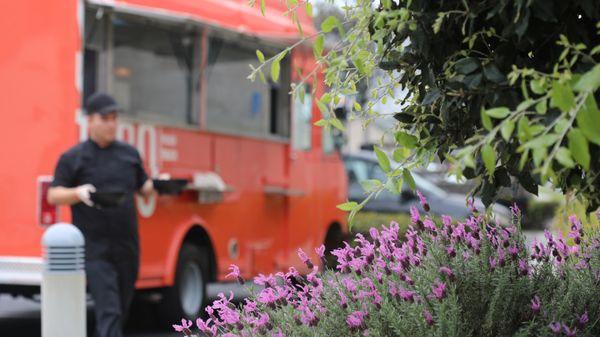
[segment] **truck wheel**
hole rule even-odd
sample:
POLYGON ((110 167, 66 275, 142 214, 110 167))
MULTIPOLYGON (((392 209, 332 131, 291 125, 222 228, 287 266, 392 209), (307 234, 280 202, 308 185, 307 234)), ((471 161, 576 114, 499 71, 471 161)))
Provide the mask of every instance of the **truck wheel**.
POLYGON ((209 278, 209 264, 208 259, 209 255, 207 249, 190 244, 184 243, 180 251, 175 276, 175 282, 173 286, 164 290, 163 298, 159 308, 159 312, 161 316, 167 323, 172 324, 178 322, 183 318, 194 320, 200 316, 203 312, 204 305, 206 301, 206 289, 209 278))

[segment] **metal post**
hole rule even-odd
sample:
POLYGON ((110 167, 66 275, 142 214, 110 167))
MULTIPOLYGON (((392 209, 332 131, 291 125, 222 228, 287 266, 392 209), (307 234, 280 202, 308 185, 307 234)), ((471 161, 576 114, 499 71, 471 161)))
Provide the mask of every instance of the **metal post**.
POLYGON ((42 238, 42 242, 44 253, 44 269, 42 277, 41 295, 42 313, 42 337, 86 337, 86 283, 84 267, 85 263, 85 255, 84 238, 81 232, 72 224, 60 223, 51 226, 47 229, 42 238))

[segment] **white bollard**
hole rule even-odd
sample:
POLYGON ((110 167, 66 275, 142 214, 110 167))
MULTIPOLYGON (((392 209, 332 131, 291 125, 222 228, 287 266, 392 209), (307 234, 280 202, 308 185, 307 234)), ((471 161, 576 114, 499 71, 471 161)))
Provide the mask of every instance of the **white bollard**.
POLYGON ((86 282, 84 269, 85 265, 85 246, 83 234, 72 224, 60 223, 51 226, 47 229, 42 238, 42 243, 44 254, 44 268, 42 276, 41 294, 42 318, 42 337, 86 337, 86 282))

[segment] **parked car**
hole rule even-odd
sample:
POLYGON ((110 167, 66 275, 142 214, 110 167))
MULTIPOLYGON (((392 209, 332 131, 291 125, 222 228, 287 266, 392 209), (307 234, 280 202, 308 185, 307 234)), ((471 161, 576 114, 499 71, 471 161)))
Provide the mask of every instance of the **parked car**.
MULTIPOLYGON (((386 182, 386 175, 381 169, 373 152, 367 151, 363 151, 356 153, 343 155, 348 177, 348 200, 358 202, 362 202, 368 195, 361 186, 361 182, 370 179, 376 179, 386 182)), ((425 197, 428 201, 431 213, 437 216, 448 215, 454 218, 466 218, 472 213, 466 203, 466 194, 450 193, 442 189, 419 174, 412 172, 416 187, 425 197)), ((372 212, 387 213, 410 213, 410 206, 415 206, 424 213, 417 196, 405 183, 399 196, 385 190, 365 204, 363 210, 372 212)), ((506 207, 499 204, 495 204, 491 206, 496 219, 502 223, 507 223, 510 218, 510 210, 506 207)), ((480 198, 474 198, 474 206, 482 212, 485 208, 480 198)))

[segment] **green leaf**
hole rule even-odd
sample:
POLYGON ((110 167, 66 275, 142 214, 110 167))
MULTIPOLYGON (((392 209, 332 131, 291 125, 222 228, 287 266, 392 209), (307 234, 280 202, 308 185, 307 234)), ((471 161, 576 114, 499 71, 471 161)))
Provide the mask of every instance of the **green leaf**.
POLYGON ((279 77, 280 69, 280 65, 279 61, 275 60, 273 60, 271 64, 271 77, 274 82, 277 82, 279 77))
POLYGON ((400 192, 397 185, 394 180, 395 179, 388 179, 384 187, 390 192, 393 194, 398 195, 400 192))
POLYGON ((405 159, 409 156, 410 156, 411 152, 407 147, 399 147, 394 150, 393 155, 392 157, 394 161, 399 162, 405 159))
POLYGON ((483 70, 485 78, 490 81, 495 83, 499 83, 503 82, 507 79, 506 78, 499 70, 495 64, 491 63, 487 65, 486 65, 483 70))
POLYGON ((305 7, 307 15, 307 16, 312 17, 313 12, 313 8, 311 3, 308 1, 307 0, 305 7))
POLYGON ((284 59, 288 52, 288 50, 286 49, 282 51, 275 57, 275 59, 277 62, 281 62, 282 59, 283 61, 283 57, 284 59))
POLYGON ((537 113, 542 115, 546 113, 547 111, 547 100, 543 100, 539 102, 538 102, 535 107, 537 113))
POLYGON ((506 117, 510 114, 510 110, 508 108, 504 107, 496 107, 498 108, 494 108, 487 110, 486 109, 486 114, 491 117, 494 118, 498 119, 502 119, 506 117))
POLYGON ((519 171, 522 171, 524 167, 527 162, 529 154, 530 149, 526 149, 521 156, 521 158, 519 161, 519 171))
POLYGON ((535 103, 535 101, 530 99, 528 99, 522 102, 517 106, 516 111, 523 111, 527 109, 535 103))
POLYGON ((570 125, 567 119, 563 117, 560 117, 555 123, 554 129, 556 133, 561 134, 568 128, 570 127, 570 125))
POLYGON ((575 166, 575 162, 573 161, 571 157, 571 153, 568 149, 564 147, 560 147, 557 151, 556 156, 556 160, 565 167, 570 168, 574 167, 575 166))
POLYGON ((438 13, 438 16, 434 22, 432 26, 432 27, 434 34, 435 34, 439 33, 445 17, 444 13, 438 13))
POLYGON ((403 179, 413 191, 416 190, 416 185, 414 180, 409 170, 405 168, 403 171, 403 179))
POLYGON ((520 149, 531 148, 529 149, 541 148, 545 148, 555 144, 558 139, 559 141, 560 135, 553 133, 548 133, 535 138, 534 138, 521 146, 520 149))
POLYGON ((323 35, 319 35, 315 40, 315 42, 313 46, 313 52, 316 58, 320 58, 322 54, 324 46, 324 39, 323 35))
POLYGON ((578 113, 576 118, 578 126, 587 139, 591 142, 597 145, 600 145, 600 111, 597 106, 594 96, 590 94, 586 99, 582 107, 578 113))
POLYGON ((265 58, 263 53, 259 50, 257 48, 256 52, 256 56, 257 54, 258 60, 262 63, 266 62, 265 61, 265 58))
POLYGON ((263 16, 265 15, 265 6, 266 8, 265 0, 260 0, 260 9, 263 16))
POLYGON ((496 164, 496 157, 495 152, 490 144, 486 144, 482 147, 481 151, 481 155, 489 177, 493 176, 495 170, 496 164))
POLYGON ((343 211, 351 211, 357 207, 359 203, 351 201, 349 202, 343 203, 336 206, 339 209, 343 211))
POLYGON ((544 159, 547 157, 547 148, 545 147, 537 147, 532 149, 532 155, 534 163, 535 166, 539 167, 544 159))
POLYGON ((360 184, 365 192, 373 192, 377 190, 378 188, 382 186, 382 182, 376 179, 366 179, 368 180, 361 181, 360 184))
POLYGON ((326 119, 321 119, 314 123, 315 126, 324 127, 328 125, 329 125, 329 121, 326 119))
POLYGON ((589 145, 587 140, 583 133, 578 128, 572 128, 567 135, 568 139, 568 146, 571 153, 576 162, 580 164, 585 170, 589 170, 590 161, 591 159, 589 151, 589 145))
POLYGON ((575 86, 574 89, 577 92, 593 92, 597 90, 600 85, 600 64, 596 64, 591 70, 582 75, 580 79, 575 86))
POLYGON ((472 57, 466 57, 468 58, 463 58, 457 61, 454 66, 455 66, 456 71, 460 74, 464 74, 465 75, 470 73, 474 71, 479 67, 479 63, 477 59, 472 57))
POLYGON ((545 81, 543 77, 542 78, 536 79, 530 81, 530 87, 532 91, 536 94, 540 95, 544 94, 546 90, 545 87, 544 83, 545 81))
POLYGON ((550 106, 559 108, 562 112, 567 112, 575 106, 575 101, 573 93, 570 87, 557 81, 554 81, 552 87, 550 94, 551 98, 550 106))
POLYGON ((482 124, 486 130, 491 131, 493 127, 493 125, 491 119, 487 113, 485 113, 485 111, 482 107, 481 112, 481 120, 482 124))
POLYGON ((432 88, 424 97, 422 103, 424 106, 430 105, 437 99, 441 96, 441 91, 437 88, 432 88))
POLYGON ((512 121, 508 120, 504 122, 501 128, 501 134, 504 140, 508 142, 514 130, 515 126, 515 125, 514 121, 512 121))
POLYGON ((414 136, 402 131, 398 131, 395 135, 395 138, 398 143, 402 146, 410 149, 414 149, 417 145, 418 143, 418 139, 414 136))
POLYGON ((529 126, 529 119, 526 117, 522 117, 518 122, 518 136, 519 140, 523 143, 530 139, 532 137, 531 132, 529 126))
POLYGON ((321 30, 326 33, 328 33, 332 31, 335 26, 339 25, 339 20, 334 16, 329 16, 322 22, 321 26, 321 30))
POLYGON ((329 118, 329 123, 336 128, 341 131, 344 132, 346 131, 346 129, 342 122, 339 119, 335 118, 331 118, 330 120, 329 118))
POLYGON ((379 165, 384 172, 388 173, 391 169, 391 165, 389 159, 385 153, 379 147, 375 146, 374 149, 376 155, 379 163, 379 165))

